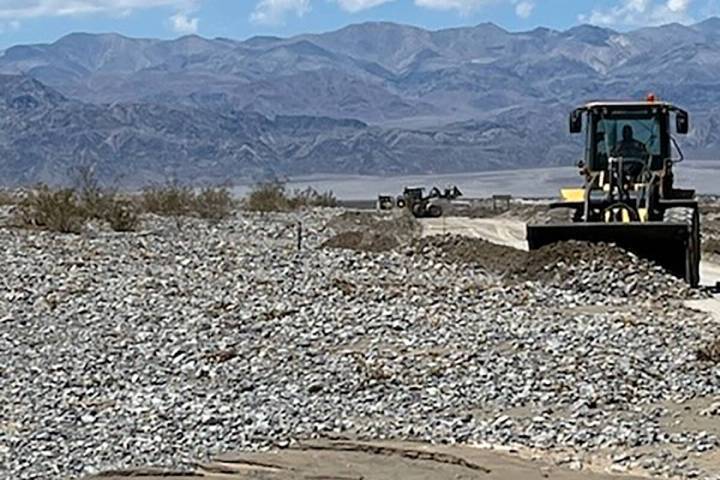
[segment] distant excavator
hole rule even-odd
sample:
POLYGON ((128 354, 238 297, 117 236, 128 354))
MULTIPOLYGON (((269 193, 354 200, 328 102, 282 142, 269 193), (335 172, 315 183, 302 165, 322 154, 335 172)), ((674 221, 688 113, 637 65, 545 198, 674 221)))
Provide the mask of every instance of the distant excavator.
POLYGON ((668 102, 659 101, 650 94, 645 102, 591 102, 570 113, 569 128, 572 134, 583 133, 583 123, 586 138, 584 159, 577 164, 585 180, 583 188, 565 188, 561 190, 562 200, 551 203, 550 208, 563 208, 569 210, 568 223, 527 225, 527 238, 531 251, 556 242, 571 240, 612 243, 656 262, 694 287, 700 283, 699 267, 701 256, 699 211, 695 190, 675 188, 673 166, 683 160, 683 155, 671 132, 671 118, 675 118, 675 132, 682 136, 689 132, 689 114, 668 102))
POLYGON ((406 187, 402 195, 396 198, 396 207, 409 209, 412 214, 417 218, 437 218, 442 216, 451 206, 453 201, 462 196, 462 193, 457 186, 452 186, 441 190, 434 186, 426 196, 424 187, 406 187))

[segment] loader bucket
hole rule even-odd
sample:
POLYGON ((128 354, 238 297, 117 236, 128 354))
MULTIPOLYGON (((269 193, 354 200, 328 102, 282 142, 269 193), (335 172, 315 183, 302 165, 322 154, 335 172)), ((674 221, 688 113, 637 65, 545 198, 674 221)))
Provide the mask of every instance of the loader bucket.
POLYGON ((697 283, 690 274, 690 270, 698 267, 693 264, 695 257, 689 257, 688 251, 691 234, 689 225, 656 222, 646 223, 579 223, 532 225, 527 225, 527 240, 531 251, 553 243, 573 240, 598 243, 614 244, 639 256, 650 260, 663 267, 672 274, 693 284, 697 283))

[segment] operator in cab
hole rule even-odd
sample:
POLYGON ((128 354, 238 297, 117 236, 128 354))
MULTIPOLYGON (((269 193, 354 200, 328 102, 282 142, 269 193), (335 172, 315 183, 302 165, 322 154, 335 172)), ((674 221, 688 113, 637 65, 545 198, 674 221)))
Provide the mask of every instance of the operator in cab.
POLYGON ((643 158, 648 154, 646 145, 634 138, 634 133, 633 128, 629 125, 624 125, 622 132, 622 140, 615 147, 612 152, 613 156, 628 158, 643 158))

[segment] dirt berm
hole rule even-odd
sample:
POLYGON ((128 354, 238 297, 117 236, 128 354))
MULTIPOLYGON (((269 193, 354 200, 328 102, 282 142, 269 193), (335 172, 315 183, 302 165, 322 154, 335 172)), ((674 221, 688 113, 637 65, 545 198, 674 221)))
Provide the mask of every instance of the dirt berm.
POLYGON ((294 448, 262 453, 240 453, 223 455, 206 464, 186 473, 178 472, 145 471, 109 472, 94 478, 108 480, 127 480, 140 477, 148 480, 172 477, 177 480, 190 480, 200 478, 210 480, 241 480, 252 479, 275 480, 325 479, 344 480, 469 480, 473 479, 494 480, 540 480, 550 478, 556 480, 629 480, 639 477, 617 476, 586 471, 576 472, 542 463, 525 460, 495 451, 463 446, 443 446, 395 442, 312 441, 302 443, 294 448))
POLYGON ((691 291, 685 284, 652 262, 638 257, 614 245, 570 241, 551 245, 529 252, 495 244, 482 239, 450 234, 421 238, 422 227, 411 215, 398 212, 391 214, 384 214, 364 212, 346 212, 330 221, 328 227, 337 234, 324 243, 321 247, 351 249, 360 251, 381 252, 403 248, 408 254, 435 257, 439 260, 476 266, 502 279, 505 284, 514 284, 531 281, 570 290, 626 297, 637 296, 649 298, 663 297, 684 298, 694 298, 700 294, 691 291))
POLYGON ((322 244, 322 248, 341 248, 361 251, 378 252, 388 251, 410 242, 419 237, 422 229, 419 223, 405 210, 400 210, 389 214, 378 214, 366 212, 356 212, 352 211, 346 212, 331 220, 328 224, 328 228, 332 229, 337 234, 322 244))
POLYGON ((529 252, 495 244, 479 239, 447 235, 422 239, 416 243, 415 250, 419 252, 434 251, 449 261, 477 264, 497 273, 511 275, 521 280, 547 280, 554 276, 555 267, 559 265, 575 265, 600 261, 606 264, 618 267, 628 262, 630 254, 619 248, 611 245, 586 243, 573 241, 555 244, 529 252))
POLYGON ((416 254, 436 256, 442 260, 476 265, 502 278, 509 284, 530 281, 539 282, 569 290, 602 293, 612 292, 615 296, 628 297, 633 296, 690 298, 701 294, 688 288, 684 282, 672 276, 654 263, 636 256, 614 245, 589 243, 572 241, 550 245, 537 250, 528 252, 494 244, 481 239, 447 235, 426 238, 416 241, 412 250, 416 254))

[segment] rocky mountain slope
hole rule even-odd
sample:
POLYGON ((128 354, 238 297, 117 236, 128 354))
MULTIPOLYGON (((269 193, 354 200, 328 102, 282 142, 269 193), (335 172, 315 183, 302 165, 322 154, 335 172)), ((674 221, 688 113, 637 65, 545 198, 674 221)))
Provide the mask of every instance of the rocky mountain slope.
MULTIPOLYGON (((516 138, 516 145, 531 148, 524 125, 515 123, 518 112, 510 111, 494 120, 463 122, 433 130, 374 127, 358 120, 300 115, 277 115, 271 119, 255 112, 229 110, 221 112, 182 105, 139 103, 92 104, 70 99, 27 76, 0 76, 0 182, 7 185, 27 184, 36 182, 65 183, 72 181, 73 167, 93 165, 102 180, 128 185, 139 185, 176 179, 201 183, 262 179, 271 176, 299 175, 312 172, 397 174, 417 172, 480 170, 505 166, 496 159, 513 158, 513 165, 532 165, 509 147, 516 138)), ((551 145, 537 149, 541 164, 556 162, 562 155, 553 158, 551 145)))
POLYGON ((720 143, 716 127, 720 88, 715 80, 720 70, 720 18, 689 26, 674 24, 623 33, 585 25, 561 32, 547 29, 511 33, 491 24, 435 31, 387 23, 356 24, 334 32, 286 38, 256 37, 243 41, 189 36, 170 41, 128 38, 115 34, 71 34, 51 44, 14 46, 0 56, 2 119, 0 174, 4 183, 58 179, 76 163, 97 163, 103 175, 132 182, 169 177, 216 180, 314 173, 363 173, 384 174, 450 172, 574 163, 579 150, 565 130, 564 114, 575 104, 593 98, 640 98, 649 90, 692 111, 694 131, 682 144, 694 158, 718 158, 720 143))

